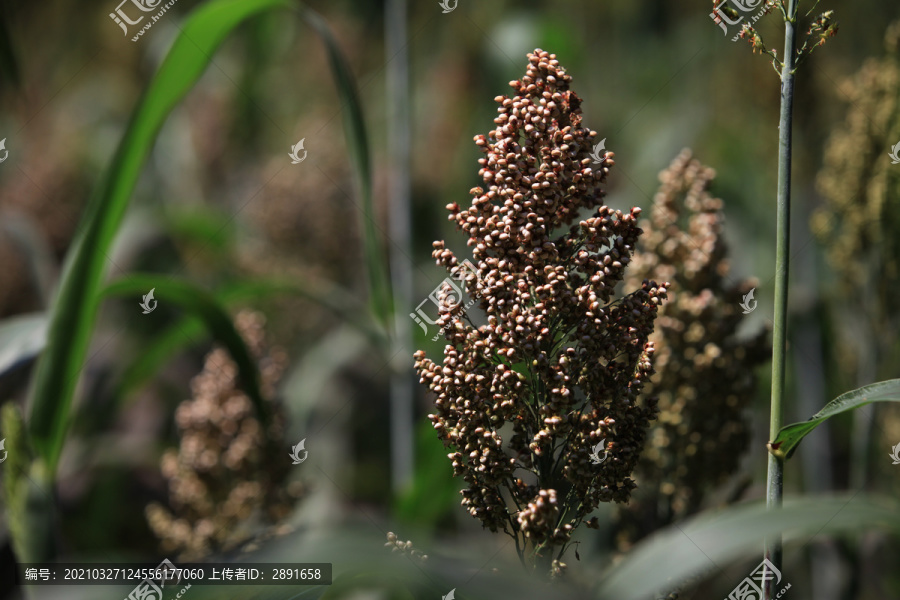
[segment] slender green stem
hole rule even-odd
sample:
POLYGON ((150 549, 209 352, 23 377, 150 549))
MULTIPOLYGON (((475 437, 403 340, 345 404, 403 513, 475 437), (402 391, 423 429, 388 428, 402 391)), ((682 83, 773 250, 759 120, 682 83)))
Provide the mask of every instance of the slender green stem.
POLYGON ((415 381, 409 369, 408 358, 413 350, 413 333, 408 311, 415 303, 413 296, 413 269, 411 243, 411 138, 408 41, 407 37, 407 0, 389 0, 386 5, 385 26, 389 131, 390 236, 393 242, 390 252, 390 266, 391 284, 397 299, 395 304, 393 348, 396 352, 390 382, 391 446, 391 480, 393 493, 398 494, 409 485, 413 478, 415 381))
MULTIPOLYGON (((790 231, 790 202, 793 98, 794 86, 795 36, 799 0, 788 0, 785 23, 785 43, 781 76, 781 108, 779 130, 779 160, 777 206, 777 235, 773 347, 770 428, 770 439, 774 439, 782 426, 786 362, 787 310, 789 273, 790 231)), ((781 507, 783 492, 783 461, 769 452, 767 476, 767 505, 771 510, 781 507)), ((765 551, 767 557, 779 571, 782 561, 782 539, 780 535, 767 540, 765 551)), ((764 599, 771 600, 777 592, 773 581, 769 581, 766 586, 764 599)))

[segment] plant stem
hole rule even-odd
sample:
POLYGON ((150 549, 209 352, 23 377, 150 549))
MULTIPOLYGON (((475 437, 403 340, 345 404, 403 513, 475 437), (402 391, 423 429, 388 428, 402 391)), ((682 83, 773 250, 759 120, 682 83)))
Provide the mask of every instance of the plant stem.
MULTIPOLYGON (((781 79, 781 105, 779 131, 779 159, 777 205, 777 234, 772 373, 771 411, 770 416, 770 439, 774 439, 782 425, 786 362, 787 313, 790 247, 790 202, 793 98, 794 86, 795 36, 799 0, 787 0, 788 5, 785 22, 785 41, 781 79)), ((767 485, 767 507, 772 510, 781 507, 783 492, 783 461, 770 452, 768 456, 767 485)), ((780 572, 782 563, 782 537, 778 535, 766 540, 765 555, 780 572)), ((773 580, 766 582, 764 600, 771 600, 777 591, 773 580)))
POLYGON ((386 5, 385 22, 389 140, 388 162, 389 166, 390 208, 390 267, 392 285, 395 296, 393 351, 396 359, 391 370, 390 391, 391 455, 392 492, 398 494, 412 481, 414 466, 414 402, 416 382, 409 368, 409 357, 412 353, 413 335, 408 311, 413 305, 413 270, 411 246, 411 136, 409 88, 409 60, 407 36, 407 0, 389 0, 386 5))

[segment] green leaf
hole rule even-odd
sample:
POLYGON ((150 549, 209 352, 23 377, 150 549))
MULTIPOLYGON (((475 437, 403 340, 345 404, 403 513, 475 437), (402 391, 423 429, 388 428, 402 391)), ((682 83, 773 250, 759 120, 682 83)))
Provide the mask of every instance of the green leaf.
POLYGON ((177 242, 192 244, 203 248, 204 252, 219 254, 227 254, 234 241, 234 226, 232 217, 223 211, 200 206, 185 208, 167 208, 162 217, 168 232, 177 242))
POLYGON ((29 407, 28 425, 36 452, 46 461, 51 473, 55 471, 68 425, 73 394, 86 357, 100 299, 99 291, 107 260, 107 252, 122 221, 132 192, 157 135, 169 113, 195 83, 208 65, 215 51, 227 35, 243 22, 264 10, 289 6, 288 0, 217 0, 203 5, 189 17, 137 107, 109 167, 104 173, 90 200, 77 235, 67 256, 58 295, 51 309, 48 345, 37 366, 29 407))
POLYGON ((356 181, 362 203, 361 226, 372 310, 381 325, 387 328, 393 313, 391 286, 386 266, 386 259, 376 229, 372 198, 371 160, 366 130, 358 94, 352 73, 325 21, 314 11, 306 10, 305 19, 320 35, 325 42, 331 67, 345 110, 342 111, 347 146, 350 152, 356 181))
MULTIPOLYGON (((212 293, 219 303, 227 308, 248 300, 255 300, 278 294, 288 294, 302 297, 328 309, 365 334, 375 347, 383 347, 386 342, 382 331, 372 325, 371 321, 362 316, 363 305, 357 304, 349 292, 329 282, 319 281, 313 286, 294 281, 259 281, 255 282, 239 282, 212 293)), ((191 314, 181 319, 144 345, 140 355, 125 371, 116 387, 115 397, 122 401, 129 393, 151 377, 176 353, 194 342, 205 341, 206 335, 202 321, 191 314)))
POLYGON ((212 294, 186 279, 181 279, 166 275, 152 275, 142 274, 128 276, 109 285, 103 292, 109 295, 134 295, 136 300, 151 289, 155 289, 155 298, 157 302, 175 304, 187 311, 203 322, 210 334, 228 350, 238 369, 244 390, 254 403, 258 414, 263 423, 268 422, 268 412, 259 388, 259 379, 256 363, 245 343, 233 325, 232 319, 212 294))
POLYGON ((292 423, 307 423, 314 411, 329 400, 328 387, 336 373, 359 360, 359 356, 369 349, 365 341, 355 330, 346 325, 330 330, 312 345, 306 349, 301 357, 295 361, 290 370, 285 376, 281 385, 282 391, 290 406, 292 423))
MULTIPOLYGON (((35 450, 46 462, 51 474, 55 471, 69 423, 73 395, 87 355, 91 334, 99 307, 101 286, 109 249, 123 219, 131 194, 160 129, 171 111, 198 80, 226 36, 242 23, 266 10, 294 6, 290 0, 213 0, 204 4, 189 16, 137 107, 112 160, 93 193, 65 263, 58 294, 50 310, 50 325, 47 348, 38 362, 28 406, 28 425, 35 450)), ((325 41, 340 93, 345 105, 345 130, 354 159, 353 163, 363 200, 368 263, 373 300, 378 307, 376 314, 385 315, 387 277, 382 275, 384 266, 379 264, 371 206, 371 177, 367 141, 360 107, 350 74, 333 38, 320 17, 304 9, 303 14, 325 41)))
POLYGON ((900 505, 896 501, 859 495, 844 495, 837 497, 810 497, 787 500, 780 510, 768 510, 762 501, 731 507, 715 514, 704 513, 695 518, 662 530, 639 544, 620 561, 606 571, 600 582, 596 598, 622 600, 657 598, 656 593, 670 591, 684 581, 709 571, 717 571, 730 562, 758 551, 761 557, 764 539, 769 536, 781 534, 787 539, 805 542, 822 532, 838 532, 855 533, 863 528, 900 534, 900 505))
POLYGON ((333 582, 321 597, 321 600, 339 600, 359 596, 365 596, 381 598, 388 600, 415 600, 414 596, 405 586, 403 582, 390 574, 373 570, 359 573, 348 573, 338 577, 334 577, 333 582))
POLYGON ((398 499, 395 513, 397 518, 421 527, 435 527, 440 519, 459 509, 460 501, 459 491, 462 484, 459 480, 453 477, 452 467, 447 458, 448 451, 438 438, 430 421, 422 419, 416 429, 416 460, 415 473, 410 486, 398 499))
POLYGON ((36 356, 43 350, 46 340, 48 321, 46 313, 33 313, 12 317, 0 322, 0 377, 36 356))
POLYGON ((775 439, 769 443, 769 450, 776 456, 784 460, 791 457, 799 444, 804 437, 829 418, 834 416, 874 402, 900 402, 900 379, 894 379, 872 384, 843 394, 830 402, 826 406, 807 421, 788 425, 780 429, 775 439))
POLYGON ((156 337, 142 346, 140 356, 127 367, 116 385, 113 397, 118 404, 123 403, 128 395, 150 378, 179 351, 195 342, 206 341, 207 337, 203 322, 194 316, 185 316, 174 324, 165 329, 156 337))
POLYGON ((6 20, 5 11, 0 9, 0 81, 4 81, 11 84, 18 89, 21 85, 19 62, 14 51, 12 42, 6 20))
POLYGON ((41 562, 51 560, 55 553, 55 542, 59 524, 54 516, 52 478, 41 459, 34 460, 22 416, 17 405, 9 401, 0 408, 0 426, 6 454, 2 470, 4 501, 13 549, 19 562, 41 562))
POLYGON ((29 283, 40 300, 42 310, 48 308, 57 275, 57 261, 46 235, 37 221, 29 215, 17 209, 0 209, 0 235, 5 236, 17 246, 26 265, 29 283))

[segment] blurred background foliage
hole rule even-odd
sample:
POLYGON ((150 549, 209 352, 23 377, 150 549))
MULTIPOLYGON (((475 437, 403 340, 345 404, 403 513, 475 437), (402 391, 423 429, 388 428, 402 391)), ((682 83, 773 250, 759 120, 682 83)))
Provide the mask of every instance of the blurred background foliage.
MULTIPOLYGON (((274 13, 255 18, 228 38, 201 79, 167 120, 141 176, 106 268, 109 280, 136 271, 180 276, 229 297, 229 309, 251 308, 265 315, 265 339, 284 353, 285 369, 274 394, 285 413, 283 456, 303 438, 311 459, 291 475, 305 490, 290 523, 324 528, 364 515, 358 526, 373 533, 414 528, 416 546, 429 555, 447 539, 510 553, 459 508, 459 483, 427 421, 430 398, 416 388, 414 477, 399 494, 391 490, 388 351, 319 301, 273 290, 241 293, 242 287, 273 278, 339 294, 349 311, 364 316, 367 298, 364 243, 337 95, 323 44, 299 21, 274 13), (286 153, 302 137, 308 157, 292 166, 286 153)), ((416 303, 426 298, 446 275, 430 258, 432 240, 443 239, 457 252, 465 240, 446 221, 445 204, 468 201, 468 190, 478 183, 474 135, 491 130, 495 97, 524 71, 526 53, 537 46, 558 54, 583 102, 584 121, 616 154, 607 203, 616 208, 651 207, 660 172, 686 147, 717 174, 709 192, 722 200, 732 280, 756 279, 759 308, 744 319, 737 334, 748 340, 767 325, 773 298, 775 167, 779 83, 769 64, 711 23, 709 2, 642 0, 636 2, 460 0, 456 11, 443 15, 436 1, 410 3, 408 29, 412 142, 412 255, 416 303)), ((802 421, 841 391, 898 375, 897 250, 900 166, 891 165, 886 153, 900 140, 900 77, 896 26, 900 5, 886 0, 827 0, 820 7, 837 11, 841 33, 798 72, 795 124, 789 403, 785 422, 802 421)), ((113 1, 0 4, 0 132, 10 156, 0 167, 0 319, 45 311, 88 197, 123 133, 128 117, 196 0, 181 0, 135 44, 109 18, 113 1)), ((161 303, 151 318, 138 313, 138 297, 106 299, 96 328, 57 480, 58 536, 66 557, 140 559, 159 555, 160 543, 144 516, 147 505, 165 506, 170 494, 160 459, 179 443, 176 407, 186 400, 213 344, 201 329, 188 329, 178 310, 161 303), (152 348, 157 354, 148 372, 128 385, 152 348)), ((817 429, 786 470, 787 493, 862 490, 897 495, 900 478, 886 455, 900 439, 900 410, 890 405, 867 408, 817 429)), ((377 230, 388 232, 387 98, 384 1, 309 1, 326 18, 355 73, 370 134, 377 230)), ((824 539, 788 555, 784 570, 793 584, 839 598, 900 598, 900 575, 882 567, 898 560, 898 549, 876 530, 846 541, 824 539), (836 580, 838 592, 822 591, 836 580)), ((767 365, 755 368, 758 381, 747 412, 748 440, 729 482, 712 492, 706 506, 763 497, 769 385, 767 365)), ((614 554, 612 515, 600 513, 607 536, 581 536, 581 562, 568 557, 575 579, 614 554)), ((0 363, 0 403, 22 403, 32 363, 0 363)), ((752 565, 747 562, 697 584, 696 597, 727 593, 752 565)), ((442 345, 415 325, 415 346, 437 355, 442 345)), ((781 47, 775 19, 758 27, 770 46, 781 47)), ((2 557, 11 557, 5 516, 0 523, 2 557)), ((9 561, 1 561, 2 580, 9 581, 9 561)))

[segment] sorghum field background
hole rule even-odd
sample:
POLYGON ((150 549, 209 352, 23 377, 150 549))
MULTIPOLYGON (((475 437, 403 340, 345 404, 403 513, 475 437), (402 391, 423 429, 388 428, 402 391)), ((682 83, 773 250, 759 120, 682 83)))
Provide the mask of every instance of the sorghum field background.
MULTIPOLYGON (((121 598, 132 586, 18 586, 15 565, 25 562, 332 562, 333 586, 192 586, 185 598, 439 598, 454 590, 456 598, 724 598, 760 563, 765 535, 785 534, 781 584, 794 600, 900 599, 899 511, 900 407, 891 402, 870 404, 821 424, 784 464, 785 509, 779 518, 764 512, 774 303, 779 82, 769 60, 713 23, 709 0, 558 1, 425 2, 179 0, 137 39, 114 22, 115 0, 0 4, 0 189, 0 475, 0 598, 121 598), (627 345, 653 328, 652 378, 616 414, 603 487, 572 536, 548 526, 552 497, 496 468, 513 490, 499 500, 524 509, 505 523, 490 519, 493 493, 481 493, 483 453, 455 468, 458 436, 421 378, 426 355, 444 378, 441 324, 418 323, 417 307, 435 319, 446 270, 431 257, 438 239, 460 259, 478 260, 449 215, 470 209, 485 155, 473 139, 498 128, 496 96, 514 97, 536 47, 554 54, 581 106, 558 102, 561 115, 578 108, 592 148, 605 139, 608 174, 594 164, 598 191, 575 208, 620 210, 622 245, 632 245, 633 214, 641 230, 633 259, 598 262, 623 278, 605 304, 641 288, 644 279, 671 283, 657 316, 654 286, 630 306, 641 314, 603 341, 643 380, 645 356, 627 345), (69 291, 57 296, 65 264, 92 223, 98 228, 83 248, 85 281, 97 273, 97 291, 74 276, 69 291), (90 340, 81 359, 46 347, 47 317, 53 307, 76 320, 59 327, 55 349, 90 340), (77 367, 61 379, 40 378, 39 362, 77 367), (87 211, 92 196, 111 199, 96 215, 87 211), (292 465, 292 449, 303 440, 306 459, 292 465), (642 581, 659 595, 627 595, 642 581), (72 395, 71 407, 41 401, 72 395), (557 550, 536 559, 528 551, 550 546, 557 550), (229 9, 248 15, 226 26, 229 9), (139 306, 152 288, 151 312, 139 306), (205 7, 209 18, 189 23, 205 7)), ((899 377, 900 167, 890 157, 900 143, 900 6, 888 0, 821 0, 812 16, 807 0, 801 6, 801 35, 818 12, 833 10, 840 32, 802 64, 795 83, 786 424, 805 420, 843 392, 899 377)), ((781 56, 783 23, 770 15, 755 25, 781 56)), ((588 472, 597 435, 576 437, 573 455, 588 472)), ((529 369, 516 353, 499 371, 504 382, 529 369)), ((466 416, 473 440, 495 421, 480 413, 466 416)), ((490 321, 477 301, 467 315, 477 327, 490 321)), ((524 456, 531 441, 513 438, 511 413, 507 441, 524 456)), ((619 397, 598 368, 593 385, 619 397)), ((555 390, 554 416, 569 392, 555 390)), ((473 369, 468 395, 481 385, 473 369)), ((561 158, 566 174, 582 168, 561 158)))

